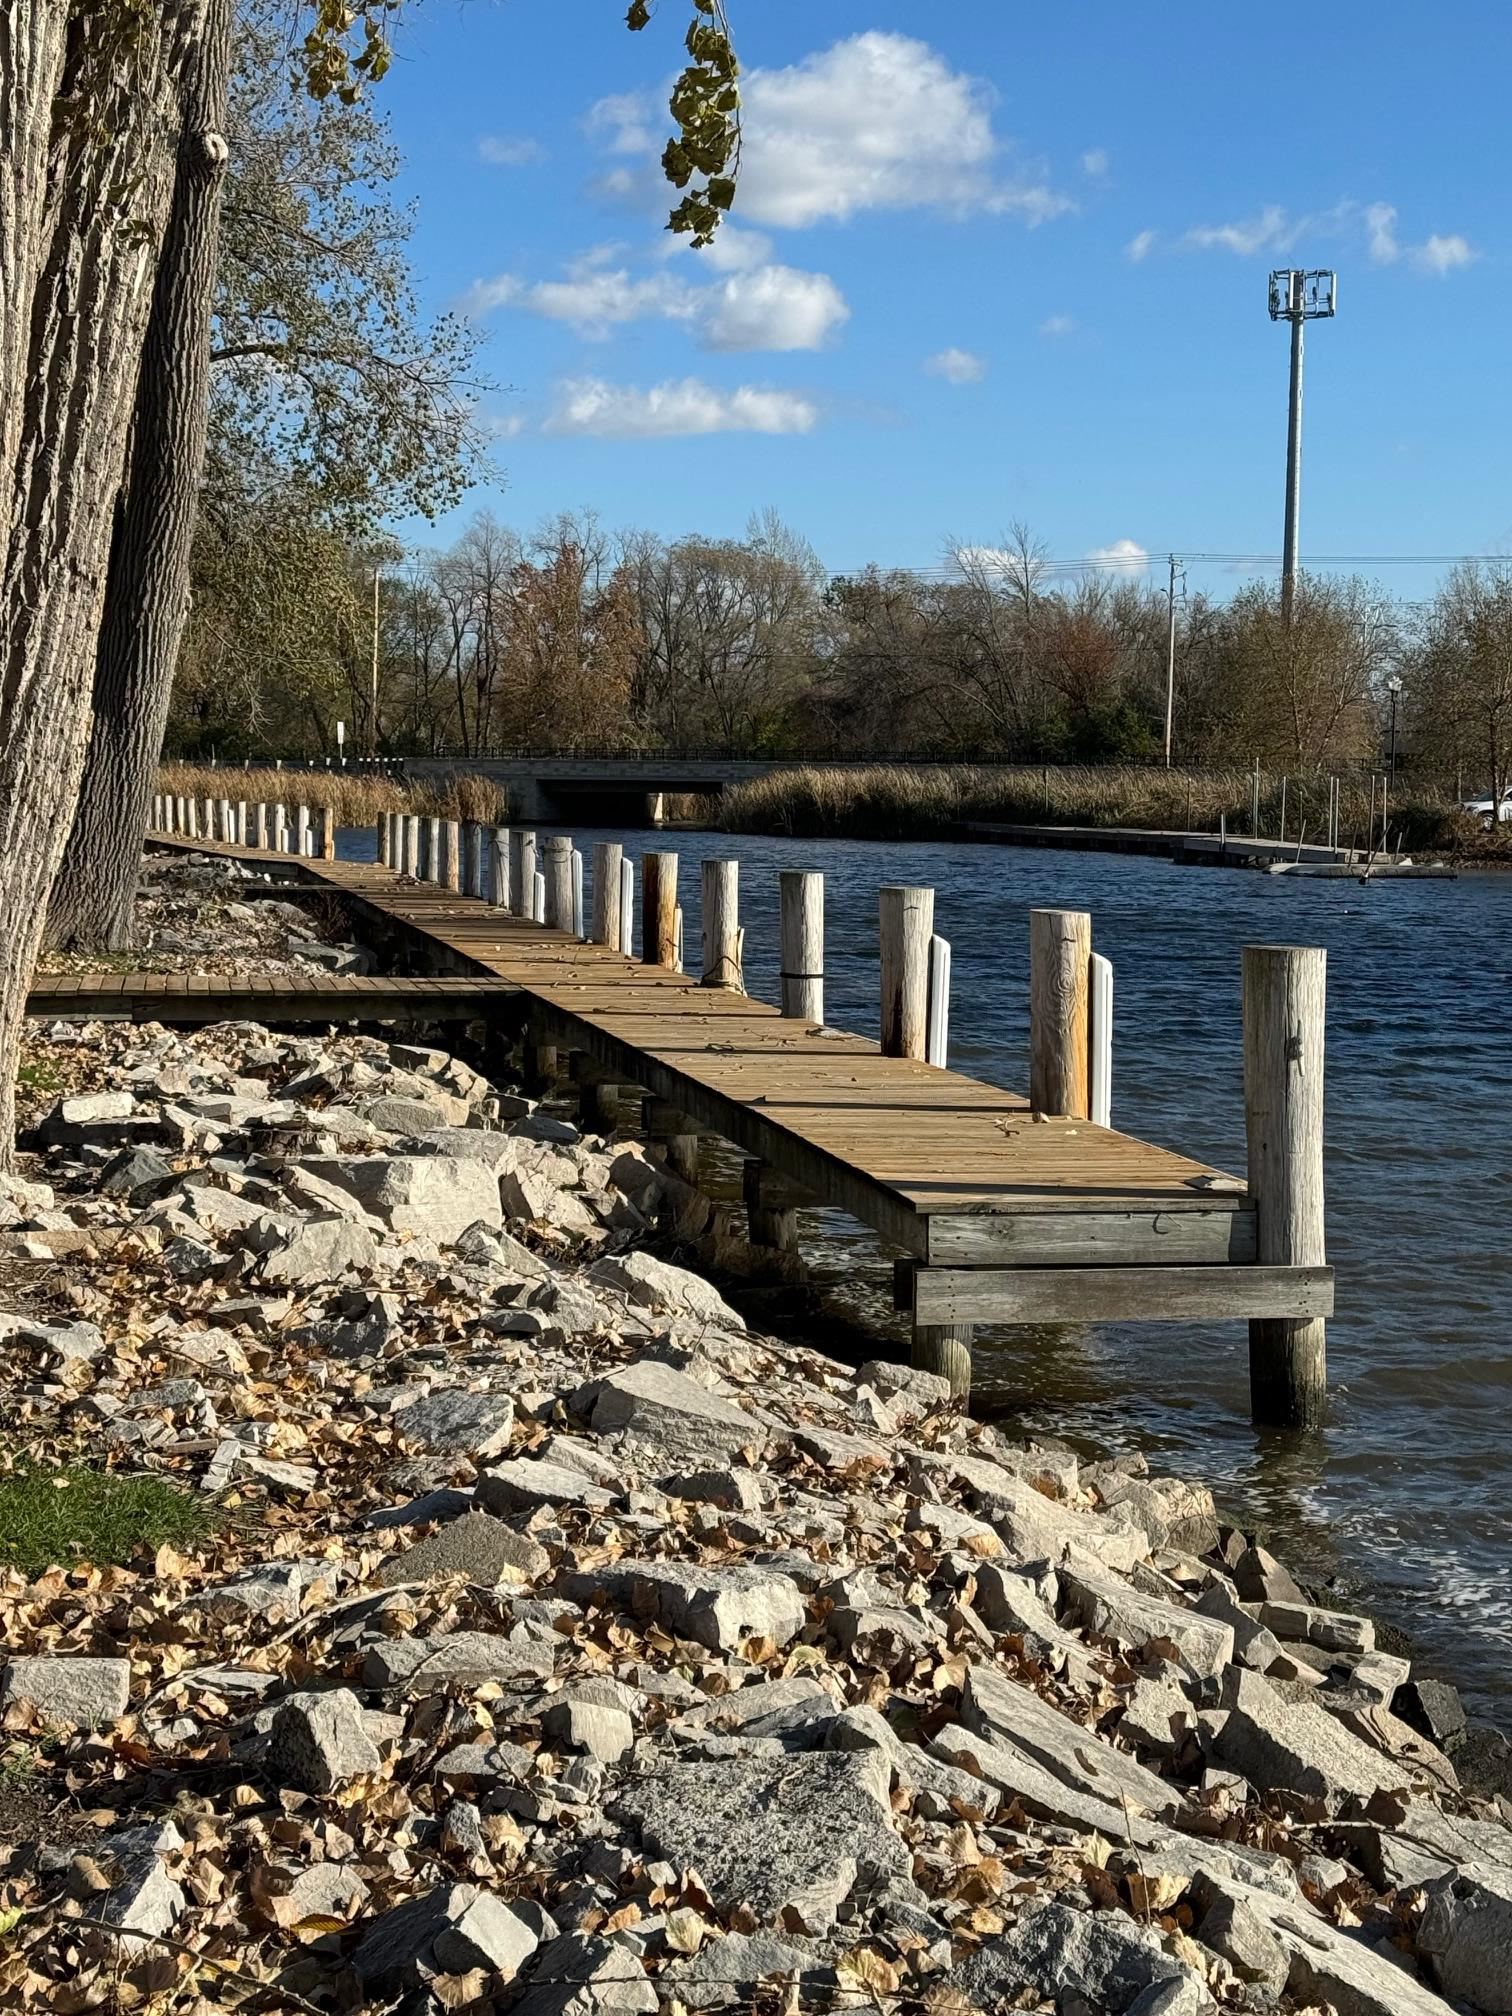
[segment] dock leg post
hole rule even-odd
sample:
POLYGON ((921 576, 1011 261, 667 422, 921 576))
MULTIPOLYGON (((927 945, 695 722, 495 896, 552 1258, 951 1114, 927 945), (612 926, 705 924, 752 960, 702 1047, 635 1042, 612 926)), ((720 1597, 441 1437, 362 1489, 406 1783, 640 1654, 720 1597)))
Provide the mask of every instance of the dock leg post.
POLYGON ((740 993, 745 992, 741 961, 741 944, 738 910, 738 862, 734 860, 704 860, 701 865, 702 953, 701 985, 706 988, 720 988, 740 993))
MULTIPOLYGON (((1242 954, 1244 1071, 1249 1188, 1257 1216, 1257 1261, 1262 1265, 1315 1266, 1325 1264, 1323 1169, 1323 1095, 1326 953, 1322 948, 1246 945, 1242 954)), ((1323 1318, 1263 1318, 1249 1324, 1252 1415, 1257 1425, 1314 1428, 1324 1421, 1327 1399, 1325 1325, 1323 1318)))
POLYGON ((557 1076, 558 1068, 556 1045, 541 1041, 531 1032, 524 1046, 523 1075, 527 1089, 533 1093, 540 1093, 550 1088, 557 1076))
POLYGON ((1084 1120, 1090 1118, 1091 918, 1087 913, 1036 909, 1030 911, 1030 1103, 1035 1112, 1084 1120))
POLYGON ((913 1327, 911 1361, 914 1368, 934 1373, 948 1380, 952 1396, 969 1396, 971 1388, 971 1343, 973 1330, 971 1325, 924 1325, 915 1323, 913 1327))
POLYGON ((569 1059, 570 1074, 577 1089, 579 1120, 583 1131, 607 1136, 613 1132, 619 1117, 613 1082, 587 1052, 574 1050, 569 1059))
POLYGON ((692 1123, 680 1110, 655 1097, 647 1097, 643 1106, 643 1131, 648 1139, 658 1142, 662 1149, 665 1166, 685 1183, 692 1185, 696 1183, 699 1165, 699 1137, 696 1131, 690 1131, 692 1123))
POLYGON ((676 925, 678 856, 671 852, 649 852, 642 858, 642 962, 674 969, 677 961, 676 925))
POLYGON ((822 1025, 824 1016, 824 887, 821 873, 783 870, 779 873, 780 903, 781 1015, 822 1025))
POLYGON ((748 1240, 751 1245, 786 1253, 798 1252, 798 1214, 786 1187, 766 1165, 756 1159, 746 1161, 742 1174, 743 1197, 747 1215, 748 1240))
POLYGON ((592 940, 614 951, 621 951, 620 934, 621 908, 620 893, 623 850, 621 843, 596 842, 593 849, 592 872, 592 940))
POLYGON ((933 930, 934 891, 928 888, 884 886, 880 892, 881 1048, 883 1055, 924 1061, 927 1047, 929 945, 933 930))

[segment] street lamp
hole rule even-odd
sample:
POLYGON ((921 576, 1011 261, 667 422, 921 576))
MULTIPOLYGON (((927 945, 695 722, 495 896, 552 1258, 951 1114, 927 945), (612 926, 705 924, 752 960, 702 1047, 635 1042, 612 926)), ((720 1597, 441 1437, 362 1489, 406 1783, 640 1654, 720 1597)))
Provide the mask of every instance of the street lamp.
POLYGON ((1397 745, 1397 718, 1399 697, 1403 689, 1403 682, 1399 676, 1393 675, 1387 680, 1387 688, 1390 698, 1389 773, 1394 783, 1396 767, 1397 745))
POLYGON ((1336 312, 1337 285, 1335 272, 1323 270, 1276 269, 1269 276, 1269 313, 1272 320, 1287 320, 1291 325, 1290 382, 1283 565, 1281 592, 1283 621, 1291 623, 1297 574, 1300 497, 1303 348, 1303 324, 1310 319, 1331 318, 1336 312))

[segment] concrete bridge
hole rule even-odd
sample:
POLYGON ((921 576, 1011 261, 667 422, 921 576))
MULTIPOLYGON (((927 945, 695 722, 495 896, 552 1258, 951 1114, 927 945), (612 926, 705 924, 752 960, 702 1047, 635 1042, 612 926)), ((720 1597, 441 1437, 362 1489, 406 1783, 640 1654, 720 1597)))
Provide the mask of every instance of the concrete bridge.
POLYGON ((679 755, 632 752, 619 756, 517 755, 404 759, 403 770, 407 778, 436 778, 462 773, 491 777, 508 791, 512 819, 524 824, 660 825, 664 798, 675 793, 718 797, 727 785, 810 765, 795 760, 679 755))

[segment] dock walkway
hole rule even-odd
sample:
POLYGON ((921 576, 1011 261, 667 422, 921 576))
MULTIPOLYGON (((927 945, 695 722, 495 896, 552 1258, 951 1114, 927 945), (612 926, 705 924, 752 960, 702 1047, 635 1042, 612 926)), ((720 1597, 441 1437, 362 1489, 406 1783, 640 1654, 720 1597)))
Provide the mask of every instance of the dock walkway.
POLYGON ((775 1007, 510 914, 480 899, 376 865, 299 857, 243 846, 153 833, 151 845, 228 857, 330 888, 414 964, 505 983, 521 996, 532 1042, 580 1054, 602 1079, 641 1086, 693 1124, 734 1144, 802 1194, 858 1218, 907 1255, 912 1313, 917 1326, 1063 1321, 1319 1318, 1332 1312, 1332 1271, 1324 1266, 1258 1264, 1255 1209, 1243 1181, 1179 1153, 1085 1121, 1032 1114, 1027 1098, 924 1063, 885 1055, 867 1038, 783 1016, 775 1007))

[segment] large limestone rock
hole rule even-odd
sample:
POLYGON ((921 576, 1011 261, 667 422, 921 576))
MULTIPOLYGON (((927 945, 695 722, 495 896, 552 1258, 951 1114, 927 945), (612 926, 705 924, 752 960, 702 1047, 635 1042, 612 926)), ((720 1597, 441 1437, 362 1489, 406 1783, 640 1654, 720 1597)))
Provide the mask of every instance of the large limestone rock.
POLYGON ((621 1436, 626 1443, 661 1459, 665 1471, 726 1461, 741 1449, 764 1447, 769 1435, 765 1426, 730 1400, 706 1390, 687 1375, 649 1358, 629 1365, 600 1380, 594 1392, 590 1424, 596 1434, 621 1436))
POLYGON ((315 1173, 351 1191, 369 1213, 396 1231, 426 1236, 443 1245, 452 1243, 478 1221, 495 1228, 503 1224, 497 1181, 485 1163, 454 1156, 416 1154, 411 1156, 378 1156, 366 1158, 319 1158, 305 1165, 315 1173))
POLYGON ((1483 1865, 1459 1870, 1443 1877, 1429 1888, 1418 1942, 1420 1951, 1430 1958, 1438 1984, 1445 1994, 1491 2016, 1512 2016, 1512 1870, 1483 1865))
POLYGON ((1026 1987, 1063 2005, 1071 1999, 1111 2016, 1124 2016, 1141 1994, 1157 1985, 1178 1980, 1190 1973, 1166 1948, 1157 1933, 1118 1912, 1091 1912, 1053 1901, 1030 1908, 1015 1926, 971 1955, 952 1975, 952 1983, 982 2008, 1014 2005, 1026 1987))
POLYGON ((352 1779, 378 1770, 381 1757, 367 1730, 361 1704, 349 1688, 338 1688, 323 1692, 310 1691, 294 1695, 280 1704, 273 1718, 268 1747, 268 1767, 278 1782, 319 1795, 336 1790, 352 1779))
POLYGON ((857 1881, 908 1875, 911 1859, 888 1818, 888 1766, 880 1753, 823 1752, 786 1757, 731 1758, 674 1764, 623 1791, 610 1811, 639 1828, 646 1854, 698 1872, 721 1911, 748 1903, 761 1923, 814 1934, 828 1929, 857 1881))
POLYGON ((130 1662, 123 1658, 85 1658, 39 1655, 12 1659, 5 1668, 0 1687, 0 1706, 7 1708, 29 1702, 45 1724, 89 1728, 119 1720, 127 1711, 130 1682, 130 1662))
POLYGON ((639 1250, 600 1259, 588 1269, 589 1278, 605 1288, 623 1295, 633 1306, 696 1316, 728 1330, 744 1330, 744 1319, 726 1303, 715 1288, 701 1277, 639 1250))
POLYGON ((805 1603, 797 1585, 789 1576, 753 1564, 707 1565, 684 1561, 622 1560, 598 1569, 576 1573, 566 1579, 567 1594, 584 1601, 601 1588, 639 1615, 656 1620, 665 1630, 717 1651, 733 1652, 748 1637, 772 1639, 779 1646, 791 1641, 806 1621, 805 1603))
POLYGON ((1258 1789, 1283 1789, 1335 1803, 1347 1795, 1367 1800, 1378 1792, 1403 1790, 1412 1774, 1347 1731, 1332 1714, 1310 1703, 1287 1700, 1259 1676, 1234 1666, 1225 1674, 1221 1700, 1226 1713, 1211 1750, 1212 1761, 1238 1773, 1258 1789))
POLYGON ((462 1974, 478 1968, 511 1980, 538 1946, 538 1935, 528 1920, 500 1898, 476 1884, 443 1885, 395 1907, 375 1920, 354 1952, 352 1964, 366 1988, 380 1992, 397 1989, 421 1973, 462 1974))

